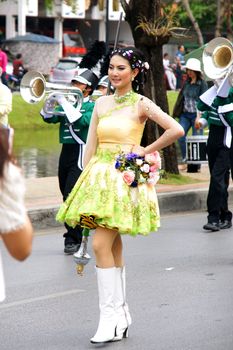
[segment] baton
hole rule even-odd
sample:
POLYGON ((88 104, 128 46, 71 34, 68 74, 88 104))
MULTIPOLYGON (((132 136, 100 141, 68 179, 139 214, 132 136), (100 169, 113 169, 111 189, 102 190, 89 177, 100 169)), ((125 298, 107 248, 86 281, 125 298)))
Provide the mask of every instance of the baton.
MULTIPOLYGON (((113 50, 115 50, 117 47, 119 36, 120 31, 120 27, 122 19, 123 12, 120 12, 120 15, 117 27, 116 35, 115 37, 114 46, 113 50)), ((111 84, 109 80, 107 90, 107 95, 111 94, 110 93, 110 88, 111 84)))

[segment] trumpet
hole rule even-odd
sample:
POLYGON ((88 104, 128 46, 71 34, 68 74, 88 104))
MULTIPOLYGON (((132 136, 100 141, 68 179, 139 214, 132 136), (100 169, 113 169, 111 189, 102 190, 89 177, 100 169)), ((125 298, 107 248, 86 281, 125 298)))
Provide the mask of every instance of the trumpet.
POLYGON ((20 93, 22 97, 27 103, 34 104, 38 103, 45 98, 46 94, 48 94, 44 107, 44 111, 49 114, 55 114, 53 113, 64 115, 64 112, 60 112, 54 111, 57 105, 56 98, 57 95, 62 95, 66 98, 68 102, 72 104, 76 104, 76 108, 79 110, 81 107, 83 100, 83 96, 82 91, 78 88, 61 84, 54 84, 46 82, 44 76, 40 73, 36 71, 28 71, 23 77, 21 81, 20 88, 20 93))
MULTIPOLYGON (((219 37, 210 41, 206 46, 203 51, 202 59, 204 71, 207 77, 208 77, 212 80, 218 80, 224 78, 226 75, 231 74, 233 66, 233 46, 231 42, 225 38, 219 37)), ((232 86, 232 81, 231 84, 232 86)))

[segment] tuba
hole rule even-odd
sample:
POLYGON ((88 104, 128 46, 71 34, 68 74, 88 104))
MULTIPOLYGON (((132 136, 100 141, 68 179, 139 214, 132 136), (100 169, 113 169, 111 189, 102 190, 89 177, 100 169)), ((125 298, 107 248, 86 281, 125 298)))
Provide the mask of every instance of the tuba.
POLYGON ((23 77, 21 81, 20 88, 20 93, 22 97, 27 103, 34 104, 38 103, 48 94, 44 107, 44 111, 49 114, 53 114, 56 112, 56 114, 64 115, 64 112, 59 112, 55 111, 57 105, 56 96, 62 95, 66 98, 69 103, 73 104, 77 104, 76 109, 80 110, 83 100, 83 96, 82 91, 78 88, 66 85, 60 84, 54 84, 46 82, 44 76, 40 73, 36 71, 28 71, 23 77))
POLYGON ((226 75, 231 74, 233 66, 233 46, 231 42, 227 39, 222 37, 217 37, 219 38, 212 39, 206 46, 203 51, 202 59, 203 63, 203 68, 206 76, 212 80, 218 80, 224 78, 226 75))

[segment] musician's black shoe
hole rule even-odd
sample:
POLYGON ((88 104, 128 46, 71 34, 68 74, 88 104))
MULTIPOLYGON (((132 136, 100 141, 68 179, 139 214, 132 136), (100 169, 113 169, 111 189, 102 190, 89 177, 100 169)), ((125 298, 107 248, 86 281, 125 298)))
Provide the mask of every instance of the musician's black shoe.
POLYGON ((65 254, 69 255, 73 254, 79 250, 80 246, 80 244, 74 243, 67 243, 66 245, 65 243, 64 252, 65 254))
POLYGON ((232 227, 232 223, 231 220, 222 220, 224 221, 220 221, 219 227, 221 228, 219 229, 227 229, 231 227, 232 227))
POLYGON ((220 230, 220 226, 218 222, 209 222, 203 226, 203 229, 205 230, 214 231, 212 232, 218 231, 220 230))

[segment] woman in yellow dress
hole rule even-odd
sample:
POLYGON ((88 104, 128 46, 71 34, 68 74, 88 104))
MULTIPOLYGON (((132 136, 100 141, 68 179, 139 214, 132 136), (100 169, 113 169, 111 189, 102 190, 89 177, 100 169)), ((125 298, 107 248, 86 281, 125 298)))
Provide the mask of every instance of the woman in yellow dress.
POLYGON ((149 99, 138 93, 142 86, 148 65, 145 61, 141 52, 135 48, 127 47, 126 48, 114 50, 111 55, 108 73, 111 84, 115 89, 114 95, 100 97, 96 102, 89 130, 84 160, 84 170, 65 203, 62 204, 57 216, 58 220, 74 227, 79 223, 83 216, 93 218, 96 227, 92 242, 93 249, 95 256, 99 298, 100 316, 97 332, 91 340, 92 343, 100 343, 120 340, 128 335, 128 328, 131 323, 131 319, 128 306, 125 299, 125 270, 122 252, 122 234, 128 234, 134 236, 138 234, 147 235, 151 232, 156 231, 160 225, 160 220, 158 204, 155 188, 150 181, 140 181, 135 183, 132 178, 133 172, 119 166, 119 155, 126 154, 141 157, 139 163, 150 154, 160 150, 172 143, 184 134, 183 128, 171 117, 165 113, 154 103, 149 99), (151 119, 162 127, 165 131, 156 141, 146 147, 139 146, 147 118, 151 119))

